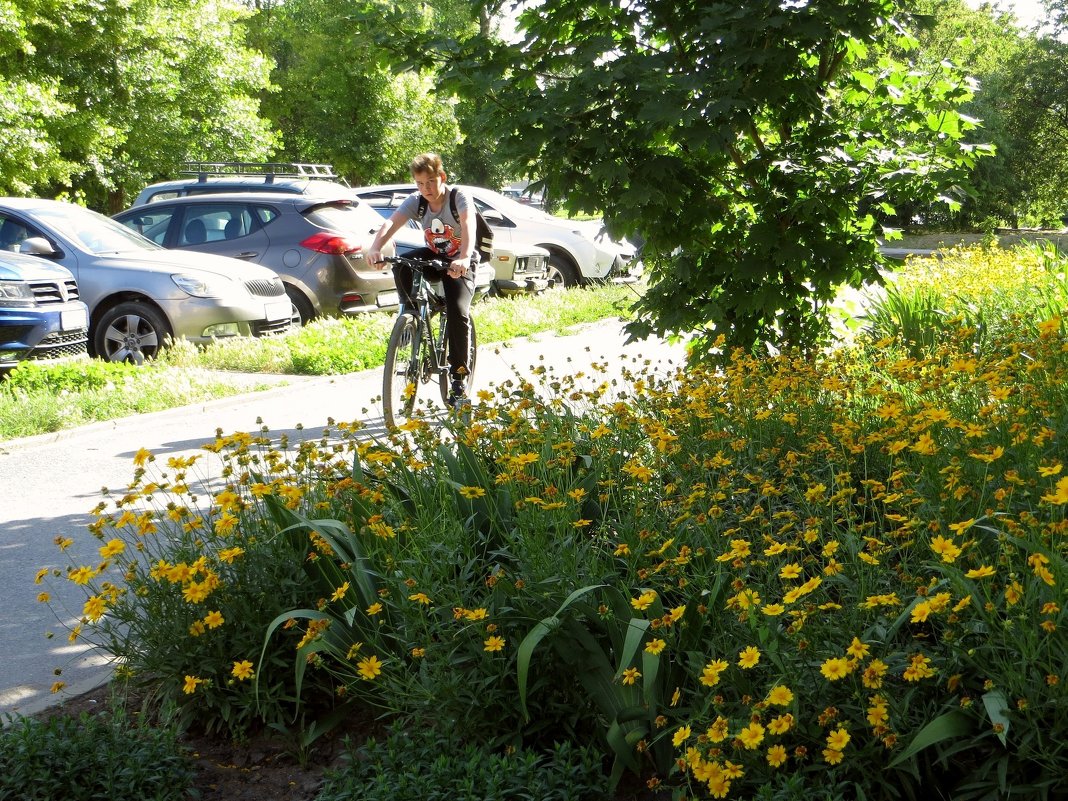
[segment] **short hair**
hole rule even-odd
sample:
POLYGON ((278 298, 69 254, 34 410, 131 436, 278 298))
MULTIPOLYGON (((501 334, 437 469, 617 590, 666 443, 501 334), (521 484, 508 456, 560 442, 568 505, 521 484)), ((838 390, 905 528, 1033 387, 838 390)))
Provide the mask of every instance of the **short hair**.
POLYGON ((431 152, 426 152, 418 155, 412 159, 410 166, 410 171, 413 176, 419 173, 426 173, 432 175, 437 175, 444 171, 441 158, 438 154, 431 152))

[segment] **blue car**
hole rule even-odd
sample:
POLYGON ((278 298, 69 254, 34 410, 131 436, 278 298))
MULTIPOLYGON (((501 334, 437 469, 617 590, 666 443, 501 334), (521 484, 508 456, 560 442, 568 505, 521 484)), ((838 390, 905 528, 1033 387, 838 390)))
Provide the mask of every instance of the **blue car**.
POLYGON ((86 304, 81 301, 75 279, 67 269, 38 258, 0 250, 0 372, 6 371, 27 360, 55 360, 86 355, 88 338, 88 313, 86 304))

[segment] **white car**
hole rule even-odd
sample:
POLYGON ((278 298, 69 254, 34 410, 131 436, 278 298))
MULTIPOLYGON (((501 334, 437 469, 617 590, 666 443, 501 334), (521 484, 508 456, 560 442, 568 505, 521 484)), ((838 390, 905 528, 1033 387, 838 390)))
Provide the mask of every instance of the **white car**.
MULTIPOLYGON (((600 223, 593 221, 574 221, 552 216, 530 205, 519 203, 498 192, 484 188, 460 185, 473 198, 479 211, 493 230, 495 247, 514 249, 521 247, 537 246, 549 252, 549 279, 556 284, 572 286, 595 280, 634 280, 641 275, 643 269, 634 246, 625 240, 616 242, 609 238, 600 223)), ((395 208, 415 189, 414 185, 400 183, 359 187, 350 190, 358 197, 388 215, 388 209, 395 208)))

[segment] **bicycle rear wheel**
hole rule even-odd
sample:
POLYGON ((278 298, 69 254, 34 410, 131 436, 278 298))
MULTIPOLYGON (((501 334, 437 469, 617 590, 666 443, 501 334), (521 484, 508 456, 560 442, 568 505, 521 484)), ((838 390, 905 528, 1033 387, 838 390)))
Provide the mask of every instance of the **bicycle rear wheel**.
MULTIPOLYGON (((464 381, 467 395, 471 396, 476 363, 477 347, 477 338, 474 320, 469 318, 470 337, 469 342, 469 356, 468 360, 469 372, 464 381)), ((449 379, 448 368, 440 375, 439 386, 442 402, 447 405, 451 387, 449 379)), ((446 355, 444 363, 448 365, 448 344, 446 339, 446 355)))
POLYGON ((387 428, 401 425, 412 416, 421 379, 418 358, 419 325, 416 316, 410 312, 398 316, 391 333, 385 357, 383 380, 383 414, 387 428))

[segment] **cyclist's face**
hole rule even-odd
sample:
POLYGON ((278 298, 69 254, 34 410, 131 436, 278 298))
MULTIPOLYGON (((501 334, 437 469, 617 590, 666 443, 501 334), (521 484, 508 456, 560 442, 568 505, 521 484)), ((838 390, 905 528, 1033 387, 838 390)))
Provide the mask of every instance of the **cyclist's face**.
POLYGON ((421 172, 413 175, 418 191, 426 198, 432 200, 438 198, 443 192, 445 177, 443 171, 436 174, 421 172))

